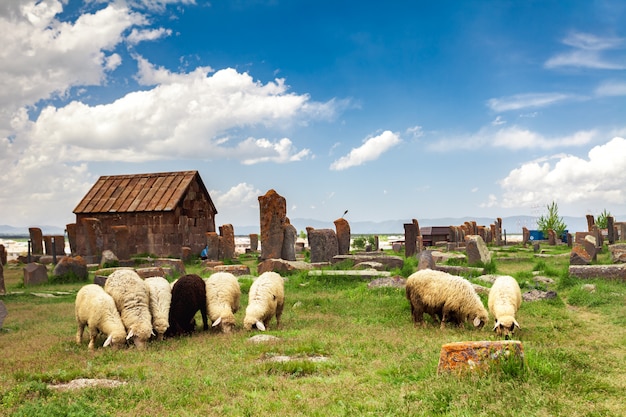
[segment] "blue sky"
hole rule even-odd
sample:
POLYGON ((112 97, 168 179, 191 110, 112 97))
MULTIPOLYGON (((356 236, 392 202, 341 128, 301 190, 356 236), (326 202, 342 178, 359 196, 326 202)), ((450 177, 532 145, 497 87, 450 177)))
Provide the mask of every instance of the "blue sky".
POLYGON ((43 1, 11 0, 0 3, 0 31, 4 34, 0 62, 0 223, 21 226, 52 224, 62 226, 75 220, 72 210, 99 176, 198 169, 218 209, 216 224, 258 225, 258 197, 272 188, 287 199, 287 216, 332 222, 348 209, 348 221, 408 221, 413 218, 540 216, 554 200, 561 216, 583 216, 607 210, 617 216, 626 213, 626 6, 623 1, 402 1, 374 2, 225 0, 43 1))

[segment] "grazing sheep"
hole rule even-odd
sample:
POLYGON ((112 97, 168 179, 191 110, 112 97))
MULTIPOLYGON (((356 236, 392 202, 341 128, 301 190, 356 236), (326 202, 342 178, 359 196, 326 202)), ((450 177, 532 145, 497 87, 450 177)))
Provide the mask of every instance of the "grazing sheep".
POLYGON ((252 283, 249 293, 249 300, 243 324, 245 330, 250 330, 254 327, 261 331, 265 331, 274 315, 276 316, 277 328, 280 324, 280 319, 284 305, 284 282, 282 277, 276 272, 264 272, 252 283))
POLYGON ((223 333, 229 333, 235 329, 235 319, 234 315, 238 310, 240 306, 240 298, 241 292, 239 283, 237 279, 232 273, 224 272, 218 272, 213 274, 205 280, 206 284, 207 310, 209 318, 212 322, 212 327, 216 328, 220 328, 223 333))
POLYGON ((76 343, 80 345, 82 338, 85 326, 89 326, 89 331, 90 339, 88 347, 92 351, 95 346, 95 340, 99 332, 108 336, 103 345, 105 347, 110 345, 115 349, 126 345, 126 331, 112 297, 104 291, 101 286, 94 284, 89 284, 82 287, 77 294, 75 304, 75 316, 77 321, 78 327, 76 335, 76 343))
POLYGON ((512 336, 516 327, 522 329, 515 318, 516 313, 521 305, 522 299, 520 287, 516 280, 510 276, 499 276, 495 281, 490 290, 488 298, 488 306, 490 313, 495 317, 495 324, 493 329, 498 336, 503 336, 508 339, 512 336))
POLYGON ((172 292, 171 305, 169 315, 169 322, 170 326, 166 334, 169 336, 176 336, 193 333, 195 329, 195 323, 194 316, 200 310, 203 322, 203 329, 208 330, 207 308, 206 285, 204 280, 199 276, 195 274, 188 274, 179 278, 172 288, 172 292))
POLYGON ((452 321, 460 325, 470 319, 475 327, 482 328, 488 319, 488 314, 479 297, 470 283, 463 278, 440 271, 427 269, 414 272, 406 281, 406 296, 410 303, 414 324, 423 323, 423 314, 427 313, 436 319, 435 315, 441 315, 441 329, 445 328, 446 321, 452 321))
POLYGON ((153 329, 156 333, 159 341, 163 340, 165 332, 169 327, 169 314, 172 296, 170 284, 164 277, 152 277, 144 279, 149 291, 150 302, 149 304, 152 320, 153 329))
POLYGON ((104 286, 104 290, 114 299, 117 308, 120 313, 122 321, 128 332, 127 339, 132 339, 135 345, 139 349, 144 349, 148 340, 153 333, 152 328, 152 319, 149 308, 149 292, 145 283, 141 278, 133 269, 115 270, 107 279, 104 286))

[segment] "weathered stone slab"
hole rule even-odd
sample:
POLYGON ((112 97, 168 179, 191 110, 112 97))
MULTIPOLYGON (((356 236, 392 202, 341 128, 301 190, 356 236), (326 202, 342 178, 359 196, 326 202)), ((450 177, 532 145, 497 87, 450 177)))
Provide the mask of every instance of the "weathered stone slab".
POLYGON ((466 250, 468 261, 468 265, 474 266, 480 263, 484 265, 488 264, 491 260, 491 256, 486 244, 482 238, 478 235, 471 235, 466 237, 466 250))
POLYGON ((367 270, 312 270, 308 272, 308 276, 344 276, 359 277, 363 278, 386 277, 391 276, 391 273, 387 271, 367 270))
POLYGON ((554 291, 543 291, 534 289, 529 291, 522 294, 522 298, 524 302, 530 302, 547 299, 553 299, 557 297, 557 293, 554 291))
POLYGON ((217 261, 219 258, 219 235, 215 232, 206 232, 205 234, 207 242, 207 260, 212 261, 217 261))
POLYGON ((53 276, 57 277, 66 276, 72 276, 79 280, 87 280, 88 276, 87 262, 83 258, 79 256, 74 257, 66 256, 61 258, 55 266, 53 270, 53 276))
POLYGON ((37 263, 29 263, 23 268, 24 276, 24 286, 47 283, 48 281, 47 269, 45 265, 37 263))
POLYGON ((263 272, 272 271, 280 273, 283 273, 301 270, 309 270, 313 268, 312 264, 302 261, 289 261, 281 259, 266 259, 257 265, 257 270, 258 274, 262 274, 263 272))
POLYGON ((235 258, 235 240, 234 227, 230 224, 225 224, 219 227, 220 234, 219 245, 219 249, 218 253, 219 259, 231 259, 235 258))
POLYGON ((348 221, 344 218, 340 218, 334 221, 336 232, 337 239, 338 243, 338 254, 340 255, 349 254, 350 250, 351 232, 350 226, 348 221))
POLYGON ((435 261, 433 257, 433 254, 431 250, 425 250, 420 253, 420 255, 418 265, 418 270, 429 269, 435 269, 435 261))
POLYGON ((570 265, 588 265, 592 262, 592 257, 590 256, 582 245, 575 245, 570 253, 570 265))
POLYGON ((338 243, 335 231, 331 229, 315 229, 311 227, 307 227, 307 232, 310 250, 310 260, 312 263, 321 262, 331 262, 334 256, 338 255, 338 243))
POLYGON ((595 237, 591 235, 586 235, 583 240, 583 244, 582 244, 585 250, 589 255, 590 256, 592 261, 598 260, 597 259, 597 241, 595 237))
POLYGON ((186 274, 186 271, 184 263, 181 259, 169 258, 158 258, 152 261, 155 267, 170 268, 176 271, 182 275, 186 274))
POLYGON ((284 230, 283 243, 281 251, 281 258, 290 261, 296 261, 295 247, 297 238, 297 231, 295 226, 291 225, 287 217, 284 226, 284 230))
POLYGON ((583 266, 575 265, 570 265, 569 270, 570 276, 584 279, 597 278, 626 281, 626 264, 613 264, 611 265, 587 265, 583 266))
POLYGON ((367 262, 361 262, 354 265, 354 269, 373 269, 381 271, 386 269, 385 265, 379 262, 369 261, 365 261, 367 262))
POLYGON ((612 262, 615 263, 626 263, 626 244, 621 243, 623 244, 616 244, 610 245, 609 244, 608 249, 610 253, 612 262))
POLYGON ((31 254, 43 254, 44 252, 43 241, 43 237, 42 230, 36 227, 32 227, 28 229, 32 247, 31 248, 31 254))
POLYGON ((361 254, 355 255, 337 255, 332 258, 332 264, 348 260, 352 261, 353 265, 364 262, 376 262, 381 263, 389 269, 397 268, 401 268, 404 264, 402 257, 397 256, 393 256, 382 254, 376 252, 372 252, 365 255, 361 254))
POLYGON ((463 276, 467 275, 474 276, 479 276, 484 274, 484 268, 474 267, 469 267, 449 265, 442 265, 438 264, 435 269, 438 270, 449 273, 449 274, 463 276))
POLYGON ((250 250, 254 252, 258 251, 258 234, 249 234, 250 244, 250 250))
POLYGON ((448 373, 461 373, 477 371, 487 371, 493 366, 504 360, 509 361, 514 360, 519 362, 520 367, 524 367, 524 355, 522 343, 519 341, 472 341, 468 342, 459 342, 444 344, 441 348, 437 374, 448 373))
POLYGON ((406 279, 400 276, 394 276, 392 277, 387 277, 377 278, 368 283, 368 288, 380 288, 384 287, 399 288, 406 288, 406 279))
POLYGON ((236 276, 250 275, 250 270, 248 266, 244 265, 218 265, 213 268, 213 272, 228 272, 236 276))
POLYGON ((278 194, 275 190, 271 189, 264 195, 258 197, 260 209, 261 249, 261 259, 277 259, 281 257, 284 234, 283 226, 285 222, 286 214, 286 199, 278 194))
POLYGON ((152 267, 138 268, 136 270, 137 274, 143 279, 149 278, 152 277, 166 277, 167 275, 166 271, 163 267, 159 267, 155 266, 156 267, 152 267))

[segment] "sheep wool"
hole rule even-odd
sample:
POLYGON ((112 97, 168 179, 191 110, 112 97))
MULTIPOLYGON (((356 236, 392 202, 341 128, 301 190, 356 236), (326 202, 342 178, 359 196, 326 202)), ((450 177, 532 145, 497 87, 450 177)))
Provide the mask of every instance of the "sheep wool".
POLYGON ((280 319, 284 305, 284 280, 277 272, 264 272, 252 283, 249 293, 249 300, 243 324, 245 330, 250 330, 254 327, 264 332, 275 315, 277 327, 280 325, 280 319))
POLYGON ((88 347, 90 350, 94 350, 96 338, 100 332, 108 336, 104 343, 105 347, 110 345, 116 349, 125 346, 126 340, 126 331, 112 297, 104 291, 101 286, 94 284, 89 284, 82 287, 77 294, 75 304, 75 315, 78 326, 76 336, 76 344, 81 343, 85 326, 89 326, 89 331, 90 339, 88 347))
POLYGON ((490 290, 488 298, 488 307, 495 320, 494 330, 498 336, 504 336, 507 340, 512 336, 516 327, 521 329, 515 317, 522 301, 521 291, 518 282, 512 276, 499 276, 494 282, 490 290))
POLYGON ((149 292, 149 306, 152 319, 153 330, 156 334, 159 341, 163 340, 165 332, 169 327, 169 314, 171 303, 171 287, 169 282, 163 277, 151 277, 146 279, 144 281, 148 288, 149 292))
POLYGON ((152 319, 149 307, 149 291, 145 283, 135 271, 130 269, 115 270, 107 279, 104 286, 105 291, 112 297, 121 316, 122 321, 128 332, 127 339, 132 339, 135 346, 139 349, 145 349, 147 341, 153 333, 152 328, 152 319))
POLYGON ((188 274, 179 278, 173 286, 170 310, 169 315, 169 322, 170 326, 166 334, 170 336, 189 335, 195 331, 195 322, 194 317, 197 312, 200 311, 202 318, 204 330, 208 330, 207 306, 206 287, 205 281, 199 276, 195 274, 188 274))
POLYGON ((455 276, 441 271, 426 269, 413 273, 406 281, 406 296, 410 303, 412 316, 415 325, 423 323, 423 314, 427 313, 436 320, 436 315, 440 315, 441 319, 440 328, 444 328, 447 321, 455 322, 459 325, 463 325, 468 319, 472 321, 473 325, 478 328, 482 328, 488 319, 488 314, 480 298, 475 291, 470 282, 461 277, 455 276))
POLYGON ((224 333, 231 333, 235 328, 235 318, 234 314, 239 310, 241 292, 239 283, 237 279, 232 273, 224 272, 218 272, 213 274, 205 280, 206 285, 207 303, 207 310, 208 316, 212 323, 212 327, 219 329, 224 333))

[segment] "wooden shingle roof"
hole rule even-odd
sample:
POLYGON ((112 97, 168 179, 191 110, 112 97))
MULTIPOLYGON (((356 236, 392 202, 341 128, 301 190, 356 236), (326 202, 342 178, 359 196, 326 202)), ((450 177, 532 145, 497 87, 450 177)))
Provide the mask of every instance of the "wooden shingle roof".
POLYGON ((212 206, 214 206, 207 191, 197 171, 174 172, 105 176, 101 176, 73 211, 75 214, 120 212, 172 211, 184 197, 185 193, 193 181, 197 181, 212 206))

